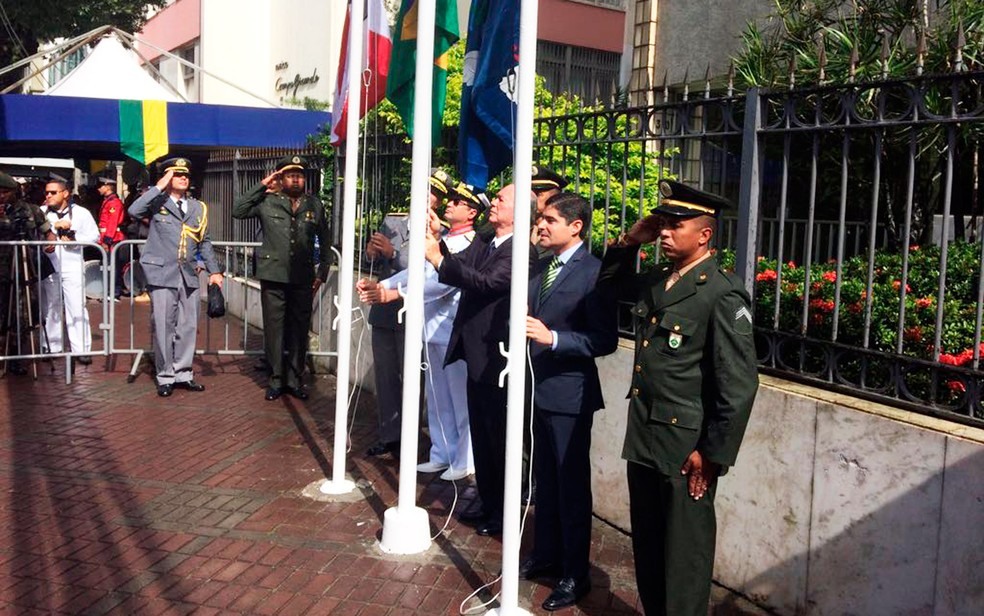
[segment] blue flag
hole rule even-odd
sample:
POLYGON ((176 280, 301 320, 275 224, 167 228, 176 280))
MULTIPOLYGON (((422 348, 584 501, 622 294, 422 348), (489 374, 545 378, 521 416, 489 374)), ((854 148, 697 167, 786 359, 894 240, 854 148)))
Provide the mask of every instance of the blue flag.
POLYGON ((516 94, 519 48, 519 25, 520 17, 519 0, 474 0, 471 7, 464 64, 459 133, 459 167, 464 181, 484 191, 491 178, 512 164, 516 110, 516 94))

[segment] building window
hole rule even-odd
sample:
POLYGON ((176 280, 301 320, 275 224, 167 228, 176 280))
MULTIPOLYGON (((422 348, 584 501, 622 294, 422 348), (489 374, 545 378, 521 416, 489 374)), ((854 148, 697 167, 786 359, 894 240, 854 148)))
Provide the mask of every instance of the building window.
POLYGON ((599 50, 545 41, 538 41, 537 58, 537 74, 544 76, 546 89, 556 94, 566 93, 578 96, 586 103, 602 102, 610 104, 618 82, 620 59, 620 53, 599 50))

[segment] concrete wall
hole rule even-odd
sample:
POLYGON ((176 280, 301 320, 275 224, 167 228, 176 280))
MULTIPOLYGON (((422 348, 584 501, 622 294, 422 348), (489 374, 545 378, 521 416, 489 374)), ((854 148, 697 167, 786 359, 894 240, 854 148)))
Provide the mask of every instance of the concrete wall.
POLYGON ((748 21, 761 21, 773 10, 773 2, 769 0, 731 0, 724 2, 717 0, 659 0, 656 18, 654 84, 661 83, 664 72, 668 72, 668 84, 682 82, 685 72, 689 68, 689 79, 695 81, 703 78, 706 67, 709 63, 712 77, 726 74, 731 56, 740 48, 740 36, 748 21))
MULTIPOLYGON (((782 614, 893 616, 907 614, 968 615, 981 613, 984 592, 984 431, 929 418, 764 376, 737 465, 721 481, 717 498, 719 528, 715 580, 782 614)), ((596 515, 629 532, 627 492, 620 450, 625 427, 625 393, 628 388, 632 352, 628 344, 599 362, 608 409, 596 416, 592 452, 596 515)))

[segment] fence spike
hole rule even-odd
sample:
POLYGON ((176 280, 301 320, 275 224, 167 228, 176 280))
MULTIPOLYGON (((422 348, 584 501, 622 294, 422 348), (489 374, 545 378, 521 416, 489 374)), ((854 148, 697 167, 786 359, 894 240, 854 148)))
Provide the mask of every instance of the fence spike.
POLYGON ((927 48, 926 43, 926 34, 924 29, 921 29, 919 34, 916 52, 916 72, 917 76, 921 76, 923 74, 924 64, 924 60, 927 48))
POLYGON ((858 63, 859 63, 859 55, 857 47, 855 43, 852 47, 849 63, 849 83, 854 83, 856 79, 858 63))
POLYGON ((955 44, 954 68, 954 72, 963 72, 964 66, 962 51, 966 44, 966 40, 962 20, 961 18, 958 22, 957 38, 955 44))
POLYGON ((788 63, 788 86, 791 91, 795 88, 795 73, 797 66, 796 54, 791 55, 788 63))
POLYGON ((668 77, 668 69, 664 69, 664 73, 662 81, 662 86, 663 104, 667 103, 669 98, 668 77))
POLYGON ((706 67, 704 79, 705 83, 704 98, 709 100, 711 91, 710 72, 710 64, 708 63, 706 67))
POLYGON ((825 81, 825 70, 827 63, 827 57, 825 49, 825 43, 824 38, 821 34, 818 41, 818 67, 819 71, 818 76, 818 82, 821 86, 825 81))
POLYGON ((888 78, 889 71, 890 45, 887 33, 883 31, 881 54, 881 76, 883 80, 888 78))
POLYGON ((689 100, 689 63, 686 67, 683 82, 684 83, 683 100, 685 101, 689 100))
POLYGON ((727 95, 729 98, 733 96, 734 91, 735 71, 735 66, 733 60, 729 62, 728 76, 727 95))

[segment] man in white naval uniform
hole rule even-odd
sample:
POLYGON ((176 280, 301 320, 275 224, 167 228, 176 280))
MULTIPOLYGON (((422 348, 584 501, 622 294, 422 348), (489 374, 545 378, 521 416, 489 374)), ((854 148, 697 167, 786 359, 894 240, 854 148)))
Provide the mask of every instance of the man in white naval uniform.
POLYGON ((133 219, 151 218, 147 241, 141 253, 140 262, 144 271, 151 300, 157 392, 160 397, 170 396, 176 386, 195 392, 204 391, 205 386, 194 381, 192 364, 194 357, 200 300, 199 280, 194 266, 197 256, 201 258, 209 275, 209 283, 222 286, 223 274, 216 261, 208 232, 208 209, 206 204, 188 196, 190 164, 186 158, 172 158, 163 163, 164 174, 157 183, 133 203, 128 210, 133 219))
MULTIPOLYGON (((417 470, 424 473, 443 472, 440 478, 451 481, 462 479, 475 472, 474 467, 469 424, 466 388, 467 368, 463 359, 444 367, 443 361, 446 354, 461 292, 458 288, 440 283, 435 268, 428 261, 425 265, 424 300, 424 336, 426 358, 429 374, 425 376, 428 418, 431 444, 428 461, 418 465, 417 470)), ((469 185, 460 182, 448 195, 445 219, 450 227, 443 236, 443 241, 452 253, 460 252, 470 245, 475 236, 474 221, 489 205, 487 197, 469 185)), ((371 303, 393 301, 399 297, 399 288, 406 285, 409 273, 405 270, 380 282, 376 288, 363 290, 362 299, 371 303)), ((440 234, 442 226, 432 208, 430 220, 431 233, 440 234)))
MULTIPOLYGON (((67 335, 72 354, 90 353, 92 337, 84 292, 84 259, 81 246, 58 246, 55 251, 47 255, 53 265, 54 273, 41 281, 42 305, 45 315, 42 345, 46 353, 60 353, 64 351, 63 328, 67 335)), ((85 208, 72 203, 67 183, 63 180, 53 180, 47 183, 45 190, 45 204, 42 210, 60 241, 96 242, 99 238, 98 227, 91 213, 85 208)), ((75 357, 79 364, 90 365, 92 360, 87 354, 75 357)))

